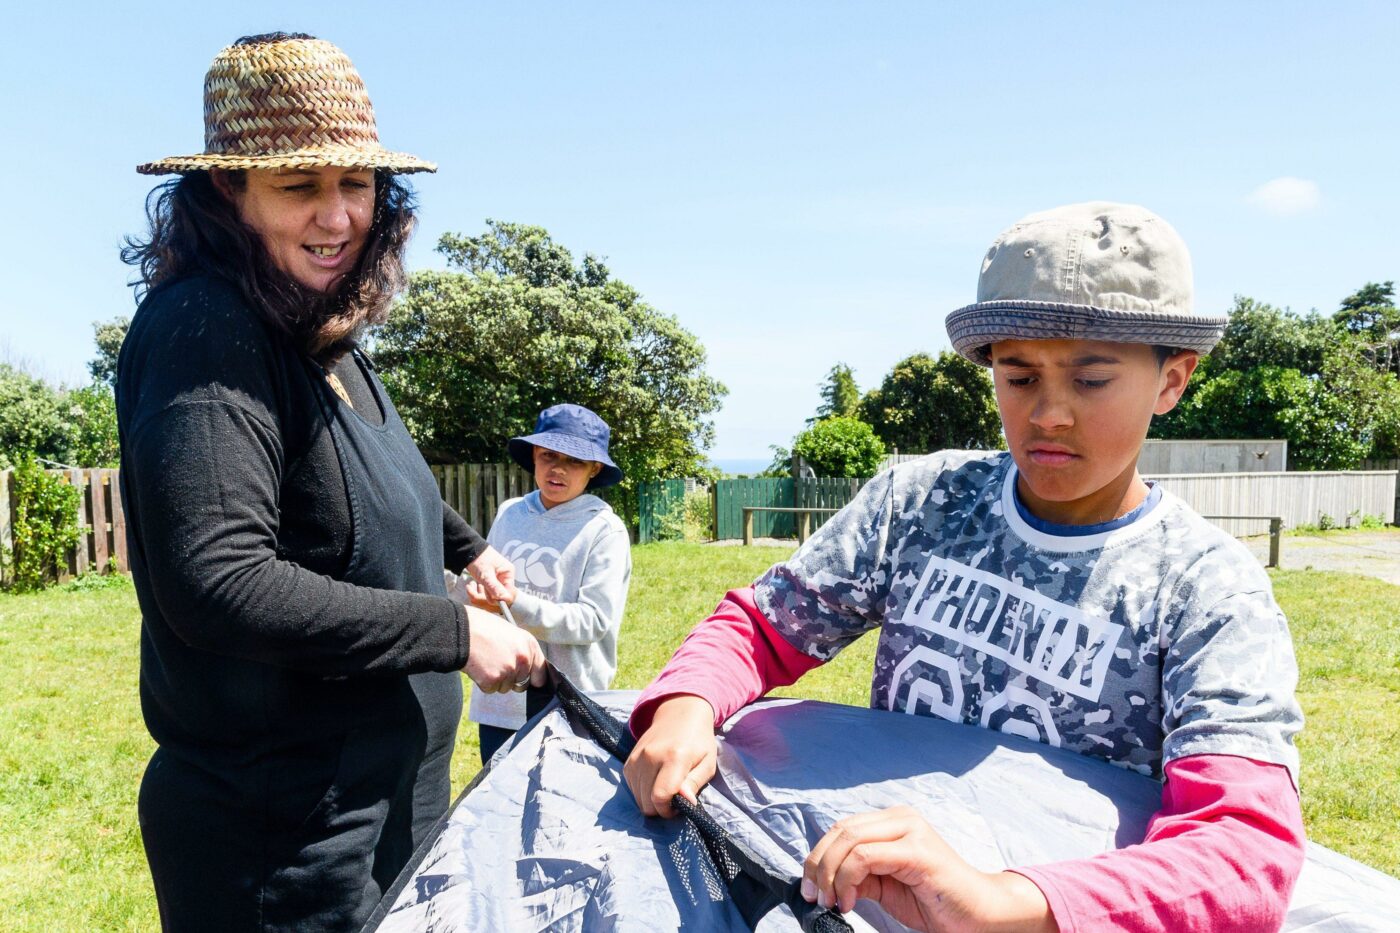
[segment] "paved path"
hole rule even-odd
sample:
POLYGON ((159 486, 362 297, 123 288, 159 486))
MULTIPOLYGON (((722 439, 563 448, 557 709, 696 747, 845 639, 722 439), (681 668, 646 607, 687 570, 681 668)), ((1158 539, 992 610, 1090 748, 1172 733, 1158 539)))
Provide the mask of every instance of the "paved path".
MULTIPOLYGON (((1400 529, 1391 528, 1382 530, 1351 530, 1312 535, 1284 535, 1281 542, 1281 566, 1288 570, 1307 569, 1338 571, 1365 574, 1400 586, 1400 529)), ((1250 548, 1262 561, 1267 559, 1269 537, 1265 535, 1245 539, 1250 548)))

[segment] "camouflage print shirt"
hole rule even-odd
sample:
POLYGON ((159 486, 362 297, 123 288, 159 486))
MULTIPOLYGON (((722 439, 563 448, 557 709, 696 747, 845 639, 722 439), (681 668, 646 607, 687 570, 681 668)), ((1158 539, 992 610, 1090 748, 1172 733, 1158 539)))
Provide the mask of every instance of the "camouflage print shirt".
POLYGON ((755 601, 776 630, 799 651, 826 661, 870 628, 881 626, 871 690, 872 707, 975 724, 1075 750, 1161 779, 1164 761, 1195 754, 1234 755, 1288 766, 1296 786, 1298 755, 1292 741, 1303 720, 1294 692, 1298 673, 1286 621, 1272 595, 1269 578, 1245 547, 1167 492, 1153 509, 1122 528, 1067 538, 1038 531, 1022 519, 1013 500, 1016 469, 1008 454, 945 452, 895 467, 870 482, 850 504, 817 532, 788 562, 773 567, 756 583, 755 601))

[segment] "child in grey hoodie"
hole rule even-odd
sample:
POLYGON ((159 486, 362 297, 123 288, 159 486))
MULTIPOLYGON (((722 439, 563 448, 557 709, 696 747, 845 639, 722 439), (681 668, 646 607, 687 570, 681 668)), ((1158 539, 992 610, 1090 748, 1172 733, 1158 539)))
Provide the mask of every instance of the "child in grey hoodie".
MULTIPOLYGON (((617 637, 625 605, 631 572, 629 536, 624 525, 605 501, 585 491, 615 484, 624 477, 607 453, 610 429, 593 411, 578 405, 562 404, 541 411, 533 435, 511 439, 507 448, 513 460, 534 474, 538 489, 523 497, 506 501, 499 510, 486 540, 514 564, 516 596, 509 604, 509 617, 539 640, 548 660, 582 690, 607 690, 616 671, 617 637)), ((482 762, 487 761, 526 721, 526 696, 519 692, 488 694, 473 686, 468 717, 479 725, 482 762)), ((449 580, 449 592, 479 606, 498 611, 473 580, 449 580)))

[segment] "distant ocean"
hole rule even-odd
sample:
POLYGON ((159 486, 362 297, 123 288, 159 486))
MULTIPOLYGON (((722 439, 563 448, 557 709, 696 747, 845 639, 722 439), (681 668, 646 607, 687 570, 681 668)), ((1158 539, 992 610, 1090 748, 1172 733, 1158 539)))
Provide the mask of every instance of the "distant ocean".
POLYGON ((709 462, 717 466, 724 472, 730 474, 744 474, 753 475, 761 472, 771 463, 771 457, 766 458, 713 458, 709 462))

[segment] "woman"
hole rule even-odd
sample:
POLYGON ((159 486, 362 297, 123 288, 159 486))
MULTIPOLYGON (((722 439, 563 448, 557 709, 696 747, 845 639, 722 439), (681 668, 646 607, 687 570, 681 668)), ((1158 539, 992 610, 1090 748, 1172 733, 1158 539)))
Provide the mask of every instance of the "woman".
POLYGON ((206 153, 143 164, 141 173, 181 173, 150 200, 150 236, 124 249, 145 294, 119 357, 117 398, 131 563, 142 612, 141 695, 146 724, 159 746, 143 779, 138 812, 163 924, 168 929, 356 929, 449 803, 448 765, 462 705, 459 669, 487 692, 520 689, 545 675, 535 639, 491 614, 454 603, 445 593, 443 570, 466 571, 497 599, 514 598, 512 567, 441 501, 432 477, 355 339, 365 326, 382 319, 403 277, 402 254, 414 221, 411 196, 393 174, 435 170, 435 165, 380 147, 369 100, 350 60, 332 44, 299 34, 242 38, 215 58, 205 82, 206 153))

